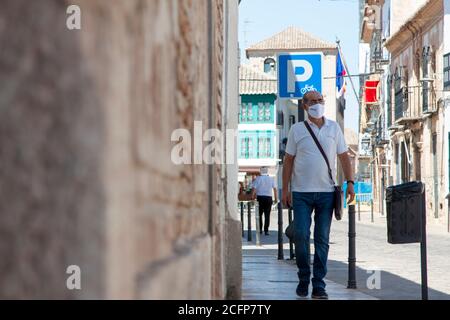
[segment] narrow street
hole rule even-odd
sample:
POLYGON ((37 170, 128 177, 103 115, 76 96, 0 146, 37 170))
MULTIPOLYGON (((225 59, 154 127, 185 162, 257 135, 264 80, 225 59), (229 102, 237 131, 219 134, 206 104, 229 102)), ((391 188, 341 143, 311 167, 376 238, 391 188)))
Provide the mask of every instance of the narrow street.
MULTIPOLYGON (((421 300, 421 290, 420 249, 419 244, 399 245, 392 245, 387 242, 387 230, 384 218, 376 212, 374 224, 370 218, 370 212, 364 211, 361 215, 361 221, 357 223, 356 253, 357 259, 357 290, 347 290, 348 272, 348 223, 347 216, 340 222, 334 220, 332 226, 327 281, 327 289, 330 295, 330 299, 337 300, 344 299, 348 300, 369 299, 392 300, 421 300), (368 279, 373 275, 375 271, 380 271, 380 289, 369 289, 367 285, 368 279)), ((277 261, 277 214, 273 211, 271 217, 271 231, 269 236, 261 235, 261 247, 255 246, 255 234, 253 230, 253 242, 248 244, 246 231, 243 240, 243 299, 296 299, 295 290, 297 283, 296 267, 294 261, 289 260, 289 245, 285 236, 284 253, 284 261, 277 261)), ((428 271, 429 299, 446 300, 450 299, 450 261, 445 257, 450 250, 450 234, 445 233, 445 228, 430 221, 428 225, 428 271)), ((285 225, 287 220, 287 210, 284 214, 285 225)), ((252 221, 254 230, 254 216, 252 221)))
POLYGON ((0 183, 0 300, 21 300, 170 300, 174 310, 156 302, 165 316, 192 319, 212 318, 212 304, 223 304, 224 314, 278 318, 277 312, 291 312, 269 300, 291 300, 296 311, 298 296, 327 300, 450 300, 450 167, 450 0, 122 0, 31 1, 23 0, 0 0, 0 183), (302 215, 313 207, 320 213, 315 234, 311 225, 311 235, 318 243, 314 284, 306 295, 306 276, 300 287, 294 247, 284 234, 288 221, 288 209, 283 212, 284 227, 278 231, 278 200, 288 202, 290 194, 298 215, 295 224, 302 272, 314 252, 314 239, 308 239, 302 215), (351 203, 357 203, 356 233, 345 208, 343 220, 330 223, 331 211, 340 217, 341 189, 351 203), (268 214, 272 210, 270 232, 256 233, 256 206, 268 214), (424 268, 424 216, 430 217, 427 222, 428 266, 424 268), (386 218, 377 211, 389 211, 389 242, 410 244, 389 244, 386 218), (428 296, 424 290, 424 270, 428 270, 428 296), (251 300, 265 300, 256 306, 251 300))

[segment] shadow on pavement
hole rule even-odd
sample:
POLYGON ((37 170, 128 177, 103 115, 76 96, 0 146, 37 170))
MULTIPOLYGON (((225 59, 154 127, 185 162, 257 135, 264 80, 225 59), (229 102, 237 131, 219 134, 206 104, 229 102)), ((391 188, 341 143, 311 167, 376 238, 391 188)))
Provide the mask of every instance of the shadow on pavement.
MULTIPOLYGON (((421 284, 409 280, 389 272, 381 271, 380 274, 380 289, 369 289, 367 283, 369 278, 375 272, 364 269, 357 267, 356 270, 356 278, 358 291, 362 292, 383 300, 421 300, 421 284)), ((328 273, 327 278, 332 281, 347 286, 348 280, 348 264, 343 262, 330 260, 328 263, 328 273)), ((450 300, 450 295, 433 289, 429 288, 429 300, 450 300)))
MULTIPOLYGON (((383 300, 421 300, 421 284, 409 280, 389 272, 380 271, 380 289, 375 289, 371 290, 367 286, 368 279, 373 275, 373 271, 368 272, 368 270, 361 268, 357 266, 356 271, 357 290, 368 295, 383 300)), ((328 260, 328 270, 327 279, 346 287, 348 283, 348 264, 340 261, 328 260)), ((262 249, 243 249, 244 263, 245 257, 254 255, 261 256, 267 256, 267 259, 278 259, 278 249, 262 249)), ((429 288, 429 300, 450 300, 450 295, 433 289, 429 288)), ((289 250, 284 249, 284 254, 285 262, 292 265, 293 269, 292 277, 292 281, 296 281, 297 277, 296 272, 295 260, 289 260, 289 250)), ((270 236, 261 238, 261 244, 277 244, 277 232, 273 232, 270 236)), ((247 242, 246 237, 243 240, 243 244, 255 244, 247 242)))

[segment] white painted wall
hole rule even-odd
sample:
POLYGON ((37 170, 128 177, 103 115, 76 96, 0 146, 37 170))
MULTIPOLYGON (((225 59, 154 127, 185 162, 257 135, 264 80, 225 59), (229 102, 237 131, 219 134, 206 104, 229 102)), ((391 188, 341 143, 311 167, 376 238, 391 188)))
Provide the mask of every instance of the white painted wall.
MULTIPOLYGON (((449 172, 448 174, 450 157, 449 152, 449 143, 450 121, 450 101, 445 103, 445 127, 444 132, 446 133, 444 139, 445 143, 444 148, 444 166, 447 171, 445 175, 447 192, 450 193, 448 177, 449 177, 449 172)), ((444 41, 443 46, 443 55, 450 53, 450 1, 444 0, 444 14, 443 37, 444 41)), ((450 100, 450 92, 444 92, 443 98, 446 100, 450 100)), ((438 71, 441 72, 441 70, 438 71)))
MULTIPOLYGON (((225 22, 224 48, 225 52, 224 89, 224 125, 225 129, 238 129, 238 116, 237 118, 239 103, 238 73, 239 61, 238 36, 238 1, 226 1, 227 10, 226 14, 227 18, 225 22)), ((227 141, 226 152, 227 156, 233 159, 232 164, 227 164, 226 169, 228 209, 231 218, 238 221, 240 218, 235 204, 239 201, 237 197, 238 191, 237 138, 236 136, 232 141, 227 141)))
POLYGON ((364 73, 368 73, 370 70, 370 45, 366 43, 360 43, 359 46, 359 72, 360 74, 364 73))
MULTIPOLYGON (((391 21, 391 35, 397 32, 403 24, 415 14, 419 8, 425 4, 427 0, 391 0, 391 17, 395 17, 391 21)), ((448 1, 444 0, 442 1, 448 1)))

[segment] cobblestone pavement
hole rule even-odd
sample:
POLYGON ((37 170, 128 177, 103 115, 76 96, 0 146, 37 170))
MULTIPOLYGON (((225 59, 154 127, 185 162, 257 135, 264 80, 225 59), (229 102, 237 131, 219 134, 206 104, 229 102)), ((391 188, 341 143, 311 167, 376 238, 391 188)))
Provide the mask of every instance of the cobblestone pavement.
MULTIPOLYGON (((399 299, 404 300, 421 299, 420 244, 394 245, 388 244, 387 237, 386 219, 376 212, 374 216, 374 223, 371 222, 371 211, 361 211, 361 221, 357 221, 356 232, 357 280, 358 292, 368 295, 355 297, 353 299, 374 297, 380 299, 399 299), (373 280, 379 275, 379 283, 373 280), (369 289, 367 282, 371 286, 376 288, 369 289)), ((264 266, 269 261, 277 261, 277 237, 278 217, 274 210, 271 217, 270 236, 261 235, 261 247, 255 246, 255 233, 253 229, 253 241, 248 243, 246 231, 243 240, 244 298, 257 298, 258 294, 265 286, 274 293, 278 291, 280 299, 295 298, 296 276, 296 269, 293 261, 288 260, 280 261, 270 267, 280 270, 280 280, 262 282, 258 284, 249 267, 253 263, 253 270, 260 270, 264 274, 264 266), (286 288, 279 291, 275 290, 282 282, 286 288), (293 275, 283 279, 283 272, 291 273, 291 269, 293 275), (253 291, 251 285, 260 288, 253 291), (292 292, 286 296, 285 290, 292 292), (285 264, 289 267, 280 267, 285 264)), ((428 255, 428 271, 429 299, 435 299, 446 300, 450 299, 450 235, 446 231, 446 225, 429 220, 427 229, 428 255)), ((347 214, 341 222, 333 221, 330 239, 330 249, 327 280, 334 293, 336 299, 344 299, 348 278, 348 225, 347 214)), ((284 258, 289 259, 289 245, 285 236, 284 258)), ((284 214, 284 228, 287 224, 287 210, 284 214)), ((247 229, 247 212, 243 226, 247 229)), ((254 230, 255 219, 253 215, 252 221, 254 230)), ((267 272, 267 279, 273 273, 267 272)), ((346 298, 352 299, 351 295, 346 298)))

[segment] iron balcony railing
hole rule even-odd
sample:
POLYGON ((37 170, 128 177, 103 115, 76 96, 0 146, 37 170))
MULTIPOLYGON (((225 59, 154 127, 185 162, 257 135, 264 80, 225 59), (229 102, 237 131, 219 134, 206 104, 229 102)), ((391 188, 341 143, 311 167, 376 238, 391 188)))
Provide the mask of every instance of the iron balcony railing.
POLYGON ((433 82, 423 81, 424 85, 404 87, 399 91, 396 92, 394 110, 395 121, 402 119, 419 118, 427 114, 432 113, 437 111, 436 95, 432 83, 433 82))

